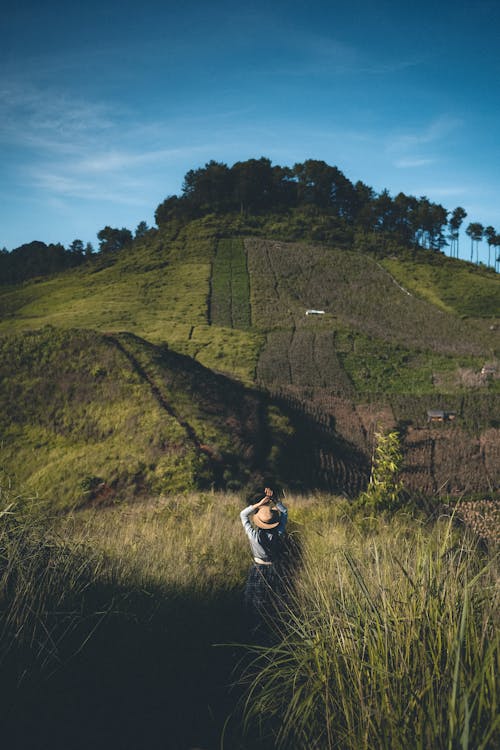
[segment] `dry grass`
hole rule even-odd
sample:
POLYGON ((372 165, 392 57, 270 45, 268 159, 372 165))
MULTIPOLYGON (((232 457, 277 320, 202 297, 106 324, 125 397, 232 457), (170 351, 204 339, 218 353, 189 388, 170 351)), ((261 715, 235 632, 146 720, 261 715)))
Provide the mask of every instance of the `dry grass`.
MULTIPOLYGON (((388 747, 493 748, 499 729, 495 721, 499 693, 497 624, 498 570, 493 548, 488 554, 446 519, 427 524, 405 515, 373 518, 361 516, 347 501, 326 496, 289 498, 290 532, 300 540, 305 564, 296 576, 294 602, 273 646, 256 649, 245 716, 264 715, 271 720, 260 728, 273 738, 271 744, 294 748, 383 748, 388 747)), ((56 519, 36 518, 28 506, 16 506, 20 500, 5 492, 0 540, 0 591, 4 607, 0 617, 4 690, 12 677, 13 664, 23 664, 22 681, 28 685, 81 652, 93 673, 102 673, 111 658, 122 683, 114 685, 107 671, 111 693, 135 696, 133 680, 149 680, 147 673, 160 659, 157 693, 165 703, 155 720, 162 727, 187 707, 176 676, 183 671, 202 711, 220 689, 210 681, 219 660, 231 659, 231 650, 214 654, 211 643, 232 641, 241 630, 241 594, 251 557, 238 515, 246 500, 238 495, 210 493, 167 496, 142 503, 73 513, 56 519), (130 651, 131 631, 141 645, 136 655, 130 651)), ((236 712, 228 730, 232 747, 263 748, 255 733, 244 741, 236 712)), ((80 680, 73 668, 67 680, 80 680)), ((177 727, 186 741, 187 726, 177 727)), ((127 725, 136 729, 132 712, 127 725)))

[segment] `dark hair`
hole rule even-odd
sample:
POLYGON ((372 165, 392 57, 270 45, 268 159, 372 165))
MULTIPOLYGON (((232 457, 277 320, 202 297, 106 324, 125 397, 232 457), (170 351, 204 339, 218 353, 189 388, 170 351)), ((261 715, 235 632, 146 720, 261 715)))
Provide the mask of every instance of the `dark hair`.
POLYGON ((281 557, 283 545, 282 535, 278 531, 277 527, 267 530, 258 528, 258 541, 265 551, 267 558, 271 561, 276 561, 281 557))

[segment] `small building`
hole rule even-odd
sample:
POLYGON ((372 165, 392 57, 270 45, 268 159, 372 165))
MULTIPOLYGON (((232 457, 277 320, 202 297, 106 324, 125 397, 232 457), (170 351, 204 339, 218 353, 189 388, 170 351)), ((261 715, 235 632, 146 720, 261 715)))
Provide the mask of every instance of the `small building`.
POLYGON ((481 375, 487 378, 491 378, 495 376, 497 371, 497 369, 495 365, 491 364, 486 364, 482 367, 481 371, 481 375))
POLYGON ((431 409, 427 410, 427 414, 428 422, 443 422, 454 421, 456 418, 456 412, 438 409, 431 409))
POLYGON ((325 313, 325 311, 324 310, 312 309, 308 309, 305 314, 307 315, 305 316, 312 315, 324 315, 325 313))

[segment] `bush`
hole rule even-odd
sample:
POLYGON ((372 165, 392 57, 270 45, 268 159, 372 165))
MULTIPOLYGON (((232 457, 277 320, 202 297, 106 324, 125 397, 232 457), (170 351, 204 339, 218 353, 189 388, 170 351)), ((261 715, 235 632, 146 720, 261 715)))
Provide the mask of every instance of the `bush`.
POLYGON ((375 432, 375 445, 370 478, 367 490, 360 497, 361 502, 377 511, 394 510, 400 506, 403 489, 403 485, 399 477, 402 468, 403 456, 401 451, 399 433, 395 431, 385 432, 375 432))

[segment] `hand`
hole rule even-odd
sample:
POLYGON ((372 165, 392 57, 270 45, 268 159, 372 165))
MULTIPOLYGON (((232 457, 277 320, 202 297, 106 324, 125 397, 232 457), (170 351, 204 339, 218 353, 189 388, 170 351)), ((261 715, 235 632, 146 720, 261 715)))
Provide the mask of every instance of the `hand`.
POLYGON ((270 498, 273 496, 273 490, 269 487, 265 487, 265 495, 270 498))
POLYGON ((258 509, 263 506, 269 504, 271 500, 270 496, 266 495, 259 501, 255 504, 254 503, 253 508, 257 510, 258 509))

